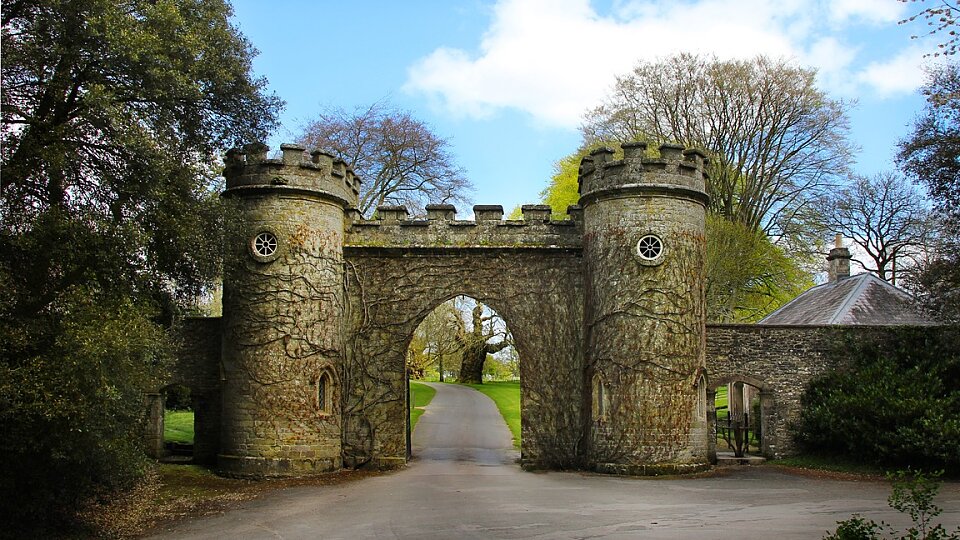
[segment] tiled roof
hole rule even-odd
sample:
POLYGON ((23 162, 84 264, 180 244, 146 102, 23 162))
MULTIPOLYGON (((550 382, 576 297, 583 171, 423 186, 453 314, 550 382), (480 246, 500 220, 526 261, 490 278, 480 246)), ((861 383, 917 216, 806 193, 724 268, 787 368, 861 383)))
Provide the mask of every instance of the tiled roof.
POLYGON ((761 320, 758 324, 807 325, 915 325, 936 324, 933 320, 925 316, 909 294, 870 273, 863 273, 814 287, 810 289, 761 320))

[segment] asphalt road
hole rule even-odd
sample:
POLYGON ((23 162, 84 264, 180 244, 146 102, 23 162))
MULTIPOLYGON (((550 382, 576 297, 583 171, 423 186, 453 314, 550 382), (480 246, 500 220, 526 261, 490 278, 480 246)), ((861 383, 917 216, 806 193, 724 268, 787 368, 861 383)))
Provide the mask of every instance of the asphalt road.
MULTIPOLYGON (((785 473, 769 467, 737 467, 707 478, 639 479, 576 473, 532 473, 519 470, 508 430, 491 400, 468 387, 436 384, 437 395, 419 421, 413 437, 415 459, 404 470, 339 486, 291 488, 270 493, 225 514, 185 522, 156 538, 301 539, 415 538, 422 539, 494 538, 579 539, 593 538, 706 539, 819 539, 839 521, 857 513, 904 528, 908 522, 885 504, 890 490, 885 482, 817 479, 785 473)), ((960 484, 946 484, 936 501, 945 511, 939 522, 960 527, 960 484)))

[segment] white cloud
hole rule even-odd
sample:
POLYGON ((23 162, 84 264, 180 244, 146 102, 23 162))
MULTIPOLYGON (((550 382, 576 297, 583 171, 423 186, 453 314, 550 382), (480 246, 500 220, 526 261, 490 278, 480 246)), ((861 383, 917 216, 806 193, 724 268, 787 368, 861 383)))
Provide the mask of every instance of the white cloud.
POLYGON ((903 67, 907 57, 875 61, 859 74, 851 73, 861 51, 844 36, 831 33, 838 24, 894 24, 903 6, 893 1, 895 9, 873 0, 826 0, 817 3, 801 0, 706 0, 655 2, 648 0, 618 0, 609 14, 598 13, 587 0, 499 0, 494 8, 492 22, 476 52, 441 47, 409 68, 405 91, 427 95, 453 114, 482 117, 503 108, 519 109, 548 124, 576 128, 585 109, 598 104, 611 87, 616 74, 625 73, 640 59, 651 59, 683 51, 713 54, 721 58, 744 58, 759 54, 788 58, 819 69, 821 83, 830 91, 847 96, 862 90, 862 84, 885 94, 914 90, 915 84, 884 79, 891 72, 903 67), (828 18, 833 24, 823 25, 828 18))
POLYGON ((894 57, 883 61, 869 63, 856 77, 859 81, 874 88, 881 97, 885 97, 903 93, 912 93, 924 83, 925 79, 924 64, 922 60, 923 51, 916 47, 912 47, 903 51, 894 57))
POLYGON ((906 5, 902 2, 893 1, 863 0, 833 0, 828 3, 828 7, 831 18, 838 22, 842 22, 852 19, 865 20, 877 23, 895 23, 904 18, 905 9, 906 5))

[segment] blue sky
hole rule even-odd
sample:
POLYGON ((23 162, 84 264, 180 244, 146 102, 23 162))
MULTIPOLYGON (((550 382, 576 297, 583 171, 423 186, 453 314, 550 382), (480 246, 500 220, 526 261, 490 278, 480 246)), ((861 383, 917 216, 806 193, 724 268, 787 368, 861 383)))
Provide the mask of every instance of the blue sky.
MULTIPOLYGON (((686 1, 576 0, 464 0, 352 1, 234 0, 234 22, 261 53, 254 61, 254 72, 268 78, 270 89, 287 102, 280 130, 267 142, 273 147, 296 138, 302 126, 326 107, 360 108, 385 99, 428 124, 439 135, 449 140, 454 154, 474 185, 473 204, 502 204, 508 212, 514 205, 537 202, 556 161, 576 150, 580 141, 578 129, 583 113, 602 99, 617 75, 628 72, 637 61, 685 51, 713 54, 721 58, 744 58, 763 53, 818 69, 818 85, 832 97, 858 103, 850 112, 852 141, 862 149, 852 169, 866 175, 893 168, 894 148, 924 105, 916 90, 923 82, 924 53, 935 49, 933 43, 910 39, 910 34, 923 31, 922 23, 900 27, 896 23, 918 7, 895 0, 690 0, 686 1)), ((458 217, 470 217, 470 208, 459 208, 458 217)))

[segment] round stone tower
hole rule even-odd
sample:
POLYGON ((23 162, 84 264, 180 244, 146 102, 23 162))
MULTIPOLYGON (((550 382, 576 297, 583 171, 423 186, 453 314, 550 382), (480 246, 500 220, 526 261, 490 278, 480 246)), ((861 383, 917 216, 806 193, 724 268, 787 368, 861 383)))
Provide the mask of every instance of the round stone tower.
POLYGON ((234 218, 225 250, 222 344, 223 407, 218 467, 224 474, 246 476, 301 475, 338 469, 341 465, 341 421, 342 321, 344 305, 343 252, 345 210, 357 205, 360 181, 344 163, 316 150, 307 160, 303 146, 281 145, 282 159, 267 159, 267 147, 256 143, 227 153, 225 176, 227 183, 223 195, 234 218))
POLYGON ((587 462, 598 471, 622 474, 662 474, 694 471, 708 466, 708 430, 705 398, 705 213, 708 200, 704 182, 704 154, 672 145, 660 146, 660 159, 647 159, 645 143, 623 144, 624 158, 615 162, 610 148, 600 148, 582 160, 579 181, 584 227, 586 378, 589 400, 587 462))

